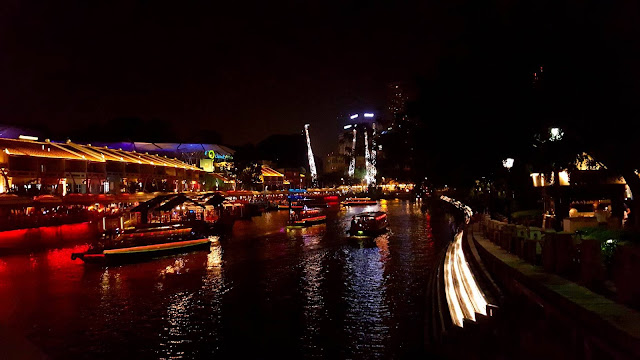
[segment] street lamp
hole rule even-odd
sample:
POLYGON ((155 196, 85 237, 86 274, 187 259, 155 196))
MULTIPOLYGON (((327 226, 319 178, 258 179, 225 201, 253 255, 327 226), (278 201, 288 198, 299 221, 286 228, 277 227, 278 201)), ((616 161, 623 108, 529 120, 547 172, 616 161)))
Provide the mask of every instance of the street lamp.
POLYGON ((512 158, 508 158, 502 161, 503 167, 505 167, 509 172, 512 167, 514 162, 514 159, 512 158))
MULTIPOLYGON (((505 167, 510 174, 510 170, 512 167, 514 162, 514 158, 508 158, 502 161, 502 162, 504 169, 505 167)), ((508 222, 511 223, 511 199, 507 195, 507 214, 508 222)), ((507 189, 508 195, 511 195, 512 195, 510 190, 509 187, 509 180, 507 176, 507 189)))

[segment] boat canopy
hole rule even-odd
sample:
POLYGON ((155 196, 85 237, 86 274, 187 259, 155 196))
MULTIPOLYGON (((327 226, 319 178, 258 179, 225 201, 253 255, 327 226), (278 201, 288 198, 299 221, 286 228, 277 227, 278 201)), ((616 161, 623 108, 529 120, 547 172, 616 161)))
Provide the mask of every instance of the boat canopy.
POLYGON ((356 218, 365 219, 369 219, 373 218, 376 219, 382 216, 386 216, 386 213, 381 211, 378 211, 374 212, 366 212, 355 215, 356 218))
POLYGON ((165 201, 177 196, 179 194, 170 194, 168 195, 161 195, 141 203, 130 210, 130 212, 139 212, 148 211, 160 205, 165 201))
POLYGON ((198 206, 204 208, 204 206, 190 199, 186 195, 180 194, 165 202, 153 210, 160 211, 169 211, 178 206, 184 205, 186 203, 189 205, 198 206))

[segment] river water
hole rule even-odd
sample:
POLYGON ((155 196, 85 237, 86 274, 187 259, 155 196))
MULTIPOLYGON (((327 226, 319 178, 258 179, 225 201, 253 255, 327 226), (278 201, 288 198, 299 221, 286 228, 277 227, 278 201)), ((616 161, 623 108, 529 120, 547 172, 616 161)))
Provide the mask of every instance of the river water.
POLYGON ((287 211, 270 212, 235 224, 232 235, 213 245, 210 252, 202 251, 116 267, 85 266, 80 260, 70 261, 70 253, 83 250, 87 245, 74 246, 40 253, 0 258, 0 330, 27 341, 37 350, 54 359, 83 358, 149 358, 170 359, 215 358, 404 358, 424 355, 425 295, 429 273, 435 265, 437 254, 451 238, 447 219, 421 212, 420 205, 404 201, 381 201, 377 206, 327 209, 328 223, 303 229, 286 230, 287 211), (369 241, 352 241, 345 236, 352 214, 380 209, 389 213, 390 232, 369 241))

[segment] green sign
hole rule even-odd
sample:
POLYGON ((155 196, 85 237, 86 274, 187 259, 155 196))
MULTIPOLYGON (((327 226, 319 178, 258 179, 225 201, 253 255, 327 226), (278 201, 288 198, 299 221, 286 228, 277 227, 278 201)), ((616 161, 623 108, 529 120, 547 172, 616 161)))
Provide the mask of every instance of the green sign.
POLYGON ((215 160, 228 161, 232 161, 233 159, 234 158, 230 155, 226 155, 216 154, 214 150, 205 150, 204 155, 205 153, 205 157, 207 157, 210 159, 215 160))

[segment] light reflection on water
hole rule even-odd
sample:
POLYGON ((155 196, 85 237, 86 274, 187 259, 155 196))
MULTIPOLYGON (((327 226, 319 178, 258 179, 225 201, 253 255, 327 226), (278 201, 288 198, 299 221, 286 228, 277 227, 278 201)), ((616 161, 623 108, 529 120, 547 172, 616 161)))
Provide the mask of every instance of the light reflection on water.
POLYGON ((70 261, 70 253, 82 250, 72 247, 29 255, 5 257, 0 260, 0 320, 16 328, 52 358, 86 357, 87 353, 96 358, 164 358, 241 357, 258 358, 277 353, 285 357, 373 358, 406 357, 421 352, 425 313, 424 302, 427 274, 439 248, 437 228, 416 205, 400 201, 383 201, 379 205, 326 210, 328 223, 301 229, 285 230, 287 211, 274 211, 248 221, 237 222, 232 237, 212 244, 210 252, 201 251, 134 264, 107 267, 85 266, 79 261, 70 261), (345 233, 352 215, 365 211, 388 211, 391 231, 368 241, 349 241, 345 233))
MULTIPOLYGON (((352 353, 355 357, 364 357, 368 354, 376 354, 382 350, 389 331, 386 321, 390 315, 388 305, 386 301, 385 271, 386 257, 382 255, 382 250, 376 246, 372 247, 365 246, 357 249, 344 249, 346 259, 345 280, 346 290, 345 299, 347 306, 345 325, 346 335, 353 346, 352 353)), ((385 240, 375 240, 384 244, 385 240)))
POLYGON ((304 294, 304 303, 303 308, 305 322, 304 333, 302 336, 302 340, 306 355, 309 357, 321 357, 323 350, 322 342, 318 340, 320 325, 320 319, 324 318, 326 312, 324 300, 322 292, 322 284, 324 280, 324 272, 323 261, 327 251, 320 249, 320 242, 326 231, 326 225, 321 225, 302 229, 301 233, 303 242, 303 250, 304 254, 302 258, 303 273, 301 279, 301 284, 304 294))

